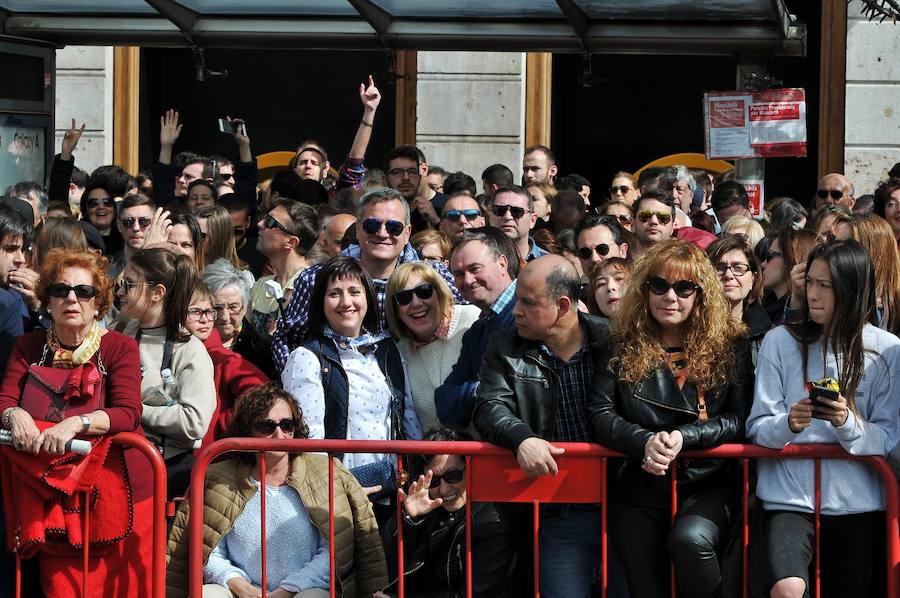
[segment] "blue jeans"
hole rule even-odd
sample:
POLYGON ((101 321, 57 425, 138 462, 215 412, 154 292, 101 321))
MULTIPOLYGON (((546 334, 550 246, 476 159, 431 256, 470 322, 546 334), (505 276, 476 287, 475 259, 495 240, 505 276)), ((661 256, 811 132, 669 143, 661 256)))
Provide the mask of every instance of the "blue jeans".
MULTIPOLYGON (((601 518, 600 507, 595 505, 563 504, 543 507, 540 534, 540 590, 542 598, 590 598, 592 585, 599 580, 598 572, 601 544, 601 518)), ((628 596, 624 573, 611 544, 608 540, 609 598, 624 598, 628 596)))

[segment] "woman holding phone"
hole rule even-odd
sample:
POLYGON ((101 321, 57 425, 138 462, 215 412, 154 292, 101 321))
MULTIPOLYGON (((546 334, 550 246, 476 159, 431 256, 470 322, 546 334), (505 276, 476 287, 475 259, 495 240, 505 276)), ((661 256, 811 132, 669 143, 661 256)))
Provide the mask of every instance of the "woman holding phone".
MULTIPOLYGON (((900 371, 900 339, 876 326, 874 268, 862 244, 852 240, 819 245, 807 259, 805 316, 800 323, 776 327, 764 339, 758 355, 755 397, 747 427, 751 441, 776 450, 796 443, 837 444, 853 455, 887 455, 895 445, 900 427, 900 395, 895 372, 900 371), (835 394, 814 388, 826 386, 825 378, 835 379, 839 390, 835 394)), ((876 472, 864 463, 845 460, 821 461, 821 548, 822 596, 878 595, 883 592, 884 516, 884 486, 876 472)), ((758 464, 757 494, 763 506, 758 542, 754 546, 755 595, 804 596, 810 586, 809 569, 815 550, 814 509, 815 477, 813 460, 763 459, 758 464)))

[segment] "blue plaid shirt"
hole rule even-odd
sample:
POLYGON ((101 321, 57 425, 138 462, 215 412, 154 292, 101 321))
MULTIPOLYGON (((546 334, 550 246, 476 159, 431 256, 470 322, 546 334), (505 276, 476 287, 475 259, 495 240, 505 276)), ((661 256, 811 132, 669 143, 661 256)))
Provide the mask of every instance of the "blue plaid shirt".
MULTIPOLYGON (((308 323, 309 302, 316 277, 323 266, 317 265, 304 270, 296 279, 291 297, 273 337, 273 358, 278 371, 282 370, 291 351, 302 343, 309 336, 308 323)), ((384 329, 386 320, 384 308, 387 280, 372 279, 377 299, 380 328, 384 329)), ((452 275, 443 263, 430 264, 448 284, 454 296, 456 303, 466 303, 455 285, 452 275)), ((398 259, 398 264, 420 260, 419 256, 411 244, 407 244, 398 259)), ((360 261, 361 254, 359 245, 352 245, 341 253, 360 261)))
POLYGON ((559 384, 559 397, 555 414, 554 429, 552 440, 560 442, 589 442, 585 421, 586 419, 584 408, 592 378, 592 361, 590 352, 585 345, 566 362, 559 358, 546 345, 541 344, 541 351, 548 359, 549 364, 557 376, 559 384))

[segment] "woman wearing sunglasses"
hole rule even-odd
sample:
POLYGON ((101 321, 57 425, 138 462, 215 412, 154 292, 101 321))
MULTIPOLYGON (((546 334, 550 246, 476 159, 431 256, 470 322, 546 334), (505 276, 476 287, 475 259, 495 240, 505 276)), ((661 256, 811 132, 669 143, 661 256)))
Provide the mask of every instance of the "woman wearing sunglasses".
POLYGON ((181 496, 188 487, 194 449, 199 447, 210 425, 216 405, 213 365, 203 343, 183 328, 197 275, 192 262, 188 257, 160 248, 138 250, 131 258, 117 286, 121 316, 132 319, 121 330, 139 341, 142 372, 140 387, 143 406, 142 423, 149 437, 161 449, 168 471, 169 497, 181 496))
MULTIPOLYGON (((379 328, 375 291, 370 279, 357 261, 347 256, 338 256, 327 262, 317 274, 309 302, 310 339, 290 353, 282 374, 283 386, 296 398, 307 418, 312 438, 380 440, 421 439, 421 429, 408 388, 405 370, 399 349, 388 333, 379 328)), ((395 482, 393 459, 391 455, 347 453, 342 460, 364 487, 390 492, 395 482)), ((389 510, 378 514, 389 517, 389 510)))
POLYGON ((807 256, 817 243, 816 235, 810 230, 795 230, 790 228, 784 230, 773 239, 761 263, 764 293, 762 303, 772 323, 778 325, 785 321, 785 309, 801 309, 804 302, 802 284, 798 289, 794 283, 797 278, 796 273, 792 276, 794 266, 805 263, 807 256))
POLYGON ((138 595, 150 595, 150 582, 144 565, 151 559, 152 483, 149 462, 139 451, 108 445, 105 440, 119 432, 141 432, 141 401, 136 382, 140 377, 140 357, 136 343, 123 335, 100 327, 98 323, 110 306, 112 298, 111 280, 106 276, 106 260, 87 252, 57 250, 48 252, 41 263, 37 293, 52 322, 50 328, 18 337, 13 347, 0 393, 0 424, 12 433, 13 447, 4 447, 0 467, 7 520, 18 521, 24 557, 36 554, 45 596, 81 596, 82 548, 76 544, 81 532, 81 516, 71 519, 52 515, 79 506, 46 481, 48 476, 61 482, 92 488, 91 555, 87 567, 91 597, 114 596, 125 586, 138 595), (67 453, 67 443, 77 437, 97 443, 90 458, 67 453), (84 475, 77 481, 65 480, 75 463, 84 475), (51 402, 44 384, 62 389, 51 402))
MULTIPOLYGON (((511 522, 499 512, 491 502, 467 502, 465 460, 461 455, 440 454, 418 456, 410 459, 412 481, 407 493, 403 493, 402 518, 404 550, 405 595, 411 598, 428 598, 438 596, 466 596, 466 508, 471 508, 473 572, 472 586, 474 598, 504 596, 515 559, 515 536, 511 522)), ((465 433, 439 427, 429 432, 423 441, 450 442, 473 440, 465 433)), ((386 553, 390 556, 397 554, 397 518, 395 514, 384 531, 386 553)), ((375 598, 389 598, 397 596, 397 582, 395 578, 387 588, 375 594, 375 598)))
POLYGON ((463 335, 480 316, 480 309, 471 305, 455 305, 448 285, 434 269, 422 262, 410 262, 398 266, 388 281, 385 310, 390 331, 396 338, 407 367, 409 385, 418 418, 423 430, 440 426, 435 407, 434 394, 436 388, 443 384, 460 355, 463 335))
MULTIPOLYGON (((266 591, 271 598, 327 598, 330 575, 329 552, 329 489, 328 456, 317 454, 272 450, 259 453, 242 453, 210 466, 206 478, 204 497, 205 527, 204 542, 204 598, 225 598, 261 595, 262 561, 260 557, 261 501, 260 493, 261 461, 265 464, 266 478, 265 505, 267 550, 266 591)), ((339 585, 337 595, 347 598, 370 597, 387 582, 385 559, 372 509, 359 484, 338 461, 334 463, 335 580, 339 585)), ((229 436, 280 440, 309 438, 309 429, 295 400, 275 383, 269 383, 245 393, 239 400, 228 429, 229 436)), ((189 502, 181 502, 168 541, 167 595, 186 596, 188 578, 188 540, 189 502)))
POLYGON ((213 363, 217 401, 215 412, 207 433, 203 440, 203 446, 223 437, 232 418, 236 400, 243 392, 263 384, 270 380, 260 369, 237 353, 224 347, 215 325, 217 320, 218 310, 214 305, 214 297, 201 281, 196 281, 184 326, 196 337, 203 342, 213 363))
MULTIPOLYGON (((798 323, 775 328, 764 339, 758 357, 755 397, 747 426, 749 438, 757 444, 779 450, 792 443, 838 444, 851 455, 887 455, 895 447, 900 429, 900 394, 896 374, 900 369, 900 342, 895 335, 876 327, 875 282, 871 260, 861 244, 852 240, 816 246, 806 261, 805 288, 806 302, 798 323)), ((801 596, 811 594, 809 571, 819 538, 823 596, 883 596, 885 536, 885 503, 883 482, 868 464, 844 460, 821 460, 821 529, 817 535, 814 510, 817 497, 815 467, 811 460, 765 459, 759 461, 756 491, 763 507, 758 545, 753 544, 754 580, 760 582, 753 595, 801 596)))
POLYGON ((739 480, 728 461, 710 459, 682 461, 677 464, 678 508, 674 523, 671 518, 671 478, 674 461, 682 451, 741 441, 752 398, 753 372, 744 324, 730 317, 730 308, 715 270, 700 248, 676 239, 653 244, 635 263, 632 276, 612 323, 606 366, 594 374, 592 394, 586 410, 594 441, 626 454, 625 462, 610 471, 609 516, 610 532, 626 571, 632 596, 657 597, 669 596, 669 561, 674 565, 679 595, 712 597, 720 592, 722 580, 719 558, 740 503, 739 480))

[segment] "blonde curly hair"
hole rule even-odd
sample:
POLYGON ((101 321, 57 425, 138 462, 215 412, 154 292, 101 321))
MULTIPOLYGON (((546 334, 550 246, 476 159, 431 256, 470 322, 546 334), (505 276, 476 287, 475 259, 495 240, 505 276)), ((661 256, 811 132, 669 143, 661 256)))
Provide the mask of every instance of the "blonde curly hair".
POLYGON ((635 385, 663 363, 664 349, 660 327, 649 313, 647 280, 655 276, 673 279, 689 279, 701 287, 694 295, 694 306, 685 323, 682 347, 689 360, 687 379, 702 389, 712 389, 728 383, 733 369, 735 341, 747 332, 744 324, 730 317, 730 308, 715 270, 704 252, 695 245, 673 239, 655 244, 635 262, 629 283, 613 320, 612 335, 616 343, 611 365, 618 368, 619 378, 635 385))

